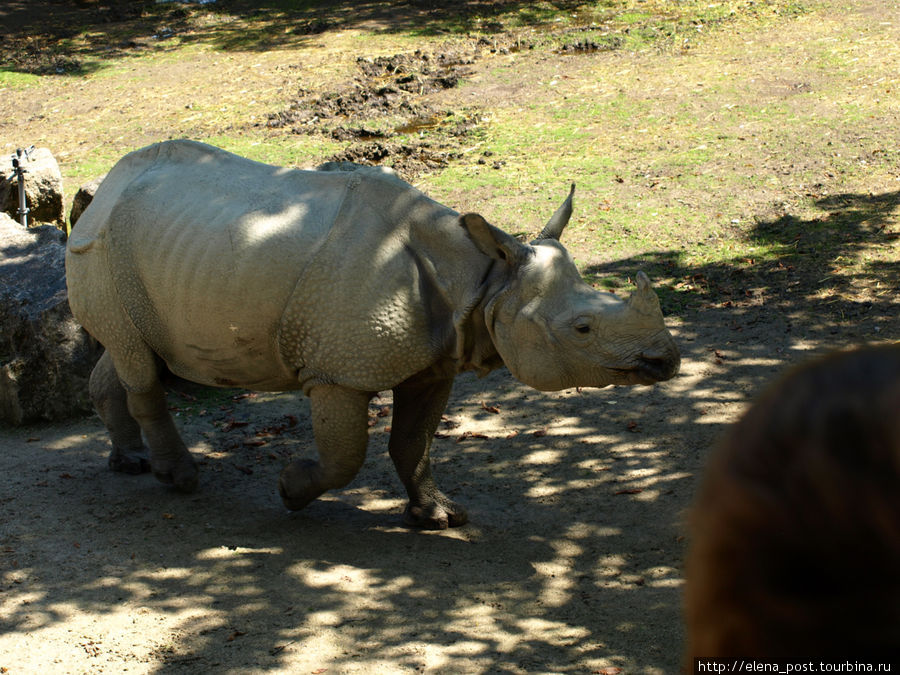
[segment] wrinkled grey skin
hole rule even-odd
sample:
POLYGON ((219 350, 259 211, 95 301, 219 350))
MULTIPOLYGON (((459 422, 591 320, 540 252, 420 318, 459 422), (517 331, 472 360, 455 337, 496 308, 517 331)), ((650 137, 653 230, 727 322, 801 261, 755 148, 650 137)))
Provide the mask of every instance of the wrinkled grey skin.
POLYGON ((366 449, 368 402, 375 393, 392 388, 395 404, 389 450, 409 497, 405 522, 430 529, 465 524, 467 512, 437 489, 431 474, 428 451, 457 372, 473 369, 482 374, 505 364, 520 381, 542 390, 622 384, 647 384, 672 377, 679 368, 679 352, 663 322, 656 296, 642 272, 629 302, 588 287, 558 239, 571 213, 571 193, 534 243, 524 245, 475 214, 462 215, 433 201, 392 174, 371 169, 304 171, 262 165, 199 143, 172 140, 124 156, 105 179, 69 239, 66 262, 70 304, 76 317, 107 349, 91 376, 91 396, 112 438, 111 468, 129 473, 147 470, 184 492, 196 489, 198 469, 169 416, 159 375, 163 363, 182 378, 205 384, 273 391, 300 389, 309 396, 319 460, 298 460, 283 470, 278 490, 289 509, 300 509, 325 491, 348 484, 362 465, 366 449))

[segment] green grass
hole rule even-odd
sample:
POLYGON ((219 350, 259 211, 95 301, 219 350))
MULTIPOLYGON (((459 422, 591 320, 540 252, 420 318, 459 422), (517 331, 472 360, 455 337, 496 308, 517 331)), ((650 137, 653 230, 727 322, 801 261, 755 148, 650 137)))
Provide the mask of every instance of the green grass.
POLYGON ((41 81, 41 76, 28 73, 23 73, 10 70, 0 69, 0 88, 6 88, 16 90, 28 88, 36 85, 41 81))

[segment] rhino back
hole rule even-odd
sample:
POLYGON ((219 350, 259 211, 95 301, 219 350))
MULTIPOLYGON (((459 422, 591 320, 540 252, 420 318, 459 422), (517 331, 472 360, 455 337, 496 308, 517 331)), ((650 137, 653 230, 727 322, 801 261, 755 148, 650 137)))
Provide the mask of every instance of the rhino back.
MULTIPOLYGON (((77 277, 108 277, 117 299, 145 342, 178 374, 198 382, 266 389, 289 389, 327 381, 369 391, 387 389, 454 352, 454 317, 476 291, 487 264, 457 224, 458 213, 435 202, 394 176, 374 171, 298 171, 260 164, 202 144, 179 141, 159 144, 127 156, 112 170, 78 224, 75 249, 83 252, 74 267, 91 268, 77 277)), ((90 331, 91 318, 108 310, 82 291, 82 321, 90 331)))
MULTIPOLYGON (((174 372, 193 380, 211 384, 247 386, 262 389, 285 389, 298 386, 291 370, 282 364, 275 340, 279 321, 297 280, 323 240, 345 191, 346 180, 338 175, 296 171, 259 164, 201 144, 183 141, 160 144, 132 154, 116 167, 98 191, 96 210, 85 212, 86 223, 79 222, 77 247, 92 239, 102 241, 106 256, 97 256, 94 273, 110 275, 121 304, 148 345, 167 362, 174 372)), ((92 307, 87 313, 106 311, 104 307, 92 307)))

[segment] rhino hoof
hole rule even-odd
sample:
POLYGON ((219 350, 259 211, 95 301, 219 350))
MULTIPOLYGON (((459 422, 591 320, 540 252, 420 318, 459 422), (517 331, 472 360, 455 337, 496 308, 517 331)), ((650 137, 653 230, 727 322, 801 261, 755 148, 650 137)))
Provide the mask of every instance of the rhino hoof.
POLYGON ((113 471, 134 475, 151 472, 151 464, 148 451, 126 452, 115 448, 110 454, 108 461, 108 466, 113 471))
POLYGON ((195 491, 198 484, 198 469, 192 457, 186 461, 182 461, 172 465, 161 467, 157 465, 153 464, 153 474, 159 481, 165 484, 171 485, 178 491, 184 493, 190 493, 195 491))
POLYGON ((408 526, 422 529, 439 530, 461 526, 468 522, 467 510, 448 499, 442 504, 435 503, 423 505, 408 503, 403 516, 404 523, 408 526))
POLYGON ((319 471, 319 463, 313 460, 304 459, 294 461, 283 469, 279 477, 278 490, 283 502, 288 509, 294 511, 301 510, 312 501, 322 494, 323 490, 319 488, 315 476, 319 471))

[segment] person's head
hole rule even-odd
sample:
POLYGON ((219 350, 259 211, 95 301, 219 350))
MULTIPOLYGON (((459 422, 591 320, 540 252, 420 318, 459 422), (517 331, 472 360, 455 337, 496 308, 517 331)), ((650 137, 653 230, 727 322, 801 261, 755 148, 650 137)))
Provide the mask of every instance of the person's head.
POLYGON ((691 544, 686 563, 685 610, 688 633, 688 657, 800 657, 900 655, 900 344, 836 353, 793 370, 769 388, 730 430, 712 455, 690 518, 691 544))

